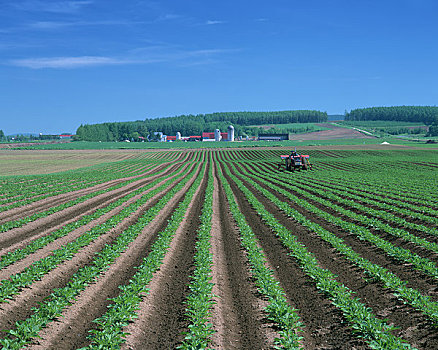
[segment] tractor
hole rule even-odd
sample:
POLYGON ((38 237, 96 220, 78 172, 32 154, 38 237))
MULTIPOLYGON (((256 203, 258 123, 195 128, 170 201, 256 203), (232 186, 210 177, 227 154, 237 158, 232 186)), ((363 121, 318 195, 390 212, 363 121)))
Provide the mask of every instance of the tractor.
POLYGON ((298 154, 295 149, 295 151, 292 151, 290 155, 280 155, 281 159, 281 161, 278 166, 279 170, 284 166, 287 171, 304 170, 312 169, 312 166, 309 160, 309 155, 302 155, 298 154))

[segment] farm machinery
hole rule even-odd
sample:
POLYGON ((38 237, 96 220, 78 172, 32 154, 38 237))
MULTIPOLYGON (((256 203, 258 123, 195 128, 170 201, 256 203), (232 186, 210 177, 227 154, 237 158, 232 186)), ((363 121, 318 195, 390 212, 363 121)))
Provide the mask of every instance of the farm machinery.
POLYGON ((278 166, 279 170, 283 168, 284 165, 286 171, 305 170, 312 169, 312 165, 309 160, 309 155, 302 155, 298 154, 295 149, 295 151, 292 151, 290 155, 280 155, 281 159, 281 161, 278 166))

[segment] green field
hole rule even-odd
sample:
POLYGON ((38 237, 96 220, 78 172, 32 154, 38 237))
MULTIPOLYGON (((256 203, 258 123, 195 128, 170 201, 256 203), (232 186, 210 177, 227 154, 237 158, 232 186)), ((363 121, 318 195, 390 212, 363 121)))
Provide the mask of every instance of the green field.
POLYGON ((228 349, 216 344, 216 333, 239 334, 243 342, 254 336, 252 348, 317 349, 357 348, 434 350, 438 348, 438 307, 436 285, 438 277, 438 191, 438 150, 413 149, 404 147, 385 149, 350 145, 345 147, 307 147, 313 170, 285 171, 277 166, 284 149, 271 148, 168 150, 5 150, 0 153, 0 169, 14 167, 14 159, 19 159, 14 176, 0 176, 0 241, 3 246, 0 256, 0 344, 5 349, 39 348, 48 349, 156 349, 164 341, 169 349, 228 349), (163 325, 172 325, 172 332, 162 332, 163 325), (25 176, 25 165, 35 172, 25 176), (143 334, 158 334, 158 341, 143 334), (227 319, 240 320, 230 325, 227 319), (276 336, 265 337, 267 331, 276 336))
POLYGON ((249 127, 260 128, 261 128, 265 130, 270 130, 275 129, 280 131, 282 130, 286 132, 299 133, 311 132, 318 131, 327 130, 330 128, 323 127, 319 125, 317 124, 319 123, 289 123, 285 124, 278 124, 256 125, 252 125, 249 127))
POLYGON ((17 147, 18 149, 51 150, 84 150, 89 149, 93 150, 126 149, 186 149, 207 149, 224 148, 279 147, 292 147, 330 145, 336 146, 357 145, 377 145, 383 142, 387 142, 393 145, 400 145, 416 147, 437 148, 438 144, 424 144, 428 138, 421 141, 407 140, 395 137, 384 137, 373 139, 346 139, 324 140, 288 141, 253 141, 231 142, 146 142, 142 143, 106 142, 92 142, 82 141, 66 143, 60 143, 41 145, 35 145, 23 147, 17 147))
POLYGON ((420 138, 425 137, 428 129, 424 123, 418 122, 387 121, 382 121, 342 121, 336 122, 336 125, 340 126, 358 128, 366 131, 371 133, 375 136, 382 137, 390 135, 394 136, 394 135, 412 138, 420 138))

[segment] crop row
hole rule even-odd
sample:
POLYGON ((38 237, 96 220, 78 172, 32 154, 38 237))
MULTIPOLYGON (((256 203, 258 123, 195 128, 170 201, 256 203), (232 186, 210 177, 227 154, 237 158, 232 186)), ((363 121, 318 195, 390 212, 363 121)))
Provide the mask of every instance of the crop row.
MULTIPOLYGON (((438 269, 434 263, 428 259, 421 257, 407 249, 395 246, 389 242, 372 233, 366 228, 344 220, 325 211, 308 202, 307 200, 301 199, 289 192, 286 194, 290 200, 317 216, 322 218, 348 232, 355 235, 360 239, 371 243, 392 257, 402 262, 413 264, 413 267, 435 278, 438 278, 438 269)), ((284 187, 294 191, 296 187, 287 184, 283 181, 279 181, 275 177, 258 174, 262 178, 266 178, 271 182, 279 184, 284 187)), ((334 209, 335 207, 334 203, 329 206, 334 209)), ((344 209, 335 208, 338 210, 344 211, 344 209)), ((313 196, 315 200, 320 200, 314 196, 313 196)))
POLYGON ((152 279, 154 274, 160 267, 176 231, 179 227, 186 213, 187 209, 203 179, 206 166, 204 164, 197 178, 186 193, 184 198, 172 215, 165 229, 159 233, 157 238, 152 246, 151 251, 143 261, 141 265, 137 267, 137 272, 130 280, 128 284, 119 286, 121 291, 119 295, 111 300, 113 304, 110 304, 106 313, 94 321, 98 326, 98 328, 90 331, 91 344, 83 349, 118 349, 125 341, 124 337, 128 334, 122 330, 136 317, 136 312, 142 299, 148 292, 148 285, 152 279))
MULTIPOLYGON (((20 227, 28 223, 66 209, 73 206, 84 202, 92 198, 97 196, 123 187, 131 183, 139 180, 139 178, 135 178, 120 183, 109 188, 93 192, 70 201, 61 204, 57 206, 51 208, 44 211, 41 211, 26 217, 23 217, 19 219, 6 222, 0 225, 0 233, 5 232, 14 228, 20 227)), ((158 174, 163 172, 168 169, 172 165, 168 165, 166 168, 157 173, 158 174)))
POLYGON ((267 261, 262 251, 259 247, 254 233, 248 224, 238 205, 235 200, 233 192, 219 165, 218 168, 218 174, 229 204, 230 210, 233 217, 236 222, 241 235, 241 243, 246 252, 251 268, 251 272, 256 282, 259 292, 268 299, 268 304, 266 311, 269 319, 275 323, 279 329, 279 338, 275 339, 276 346, 287 349, 296 349, 300 348, 300 342, 301 338, 300 333, 302 324, 299 320, 297 310, 291 307, 286 300, 285 293, 276 279, 272 270, 265 265, 267 261))
MULTIPOLYGON (((378 265, 372 263, 355 252, 352 248, 345 244, 343 240, 314 222, 310 220, 286 203, 258 184, 256 181, 263 183, 264 185, 288 198, 289 192, 276 185, 271 181, 263 180, 260 176, 247 174, 241 167, 238 175, 253 186, 255 190, 262 194, 282 211, 325 241, 332 245, 338 252, 351 262, 363 270, 370 277, 383 283, 385 287, 391 289, 395 295, 405 303, 409 304, 429 317, 432 321, 438 325, 438 303, 432 301, 430 297, 423 295, 417 290, 407 287, 407 282, 402 280, 388 270, 378 265)), ((236 172, 237 170, 233 167, 236 172)))
POLYGON ((336 276, 326 269, 322 268, 317 260, 295 236, 276 220, 274 216, 268 212, 264 206, 242 182, 225 167, 227 174, 235 183, 242 192, 248 201, 262 219, 274 232, 280 240, 289 250, 289 254, 297 260, 301 267, 308 276, 315 281, 316 287, 323 292, 329 295, 333 304, 343 311, 344 316, 350 323, 354 330, 358 331, 367 340, 371 347, 381 349, 407 349, 412 347, 391 333, 392 328, 383 321, 377 318, 368 307, 361 303, 350 289, 336 281, 336 276))
POLYGON ((264 172, 272 178, 285 180, 284 182, 295 192, 305 198, 309 199, 335 211, 352 220, 360 223, 371 229, 375 229, 403 239, 416 244, 432 251, 438 252, 438 246, 437 244, 418 237, 405 230, 391 226, 378 220, 383 219, 387 221, 393 222, 401 226, 417 230, 432 235, 438 235, 438 231, 434 228, 429 228, 425 226, 408 222, 405 220, 385 211, 378 210, 364 206, 355 201, 344 199, 332 194, 323 187, 319 189, 311 188, 300 182, 288 185, 289 178, 285 176, 278 176, 278 172, 275 175, 271 172, 264 172), (336 204, 337 202, 350 208, 354 208, 363 213, 363 215, 342 207, 336 204), (309 188, 314 194, 309 192, 309 188))
POLYGON ((190 291, 186 301, 186 316, 189 321, 188 331, 180 348, 185 350, 198 349, 205 349, 211 341, 211 336, 214 332, 212 329, 212 324, 208 322, 213 304, 213 295, 212 291, 213 287, 212 278, 212 271, 213 259, 211 251, 211 238, 213 207, 213 194, 214 186, 212 162, 210 158, 210 166, 208 172, 208 180, 203 203, 202 213, 200 219, 200 226, 197 232, 196 252, 194 258, 194 263, 195 269, 193 273, 189 287, 190 291))
MULTIPOLYGON (((60 248, 53 251, 52 254, 34 263, 30 266, 26 268, 23 272, 13 275, 8 279, 1 281, 0 288, 0 302, 3 302, 13 297, 13 295, 18 294, 21 288, 31 285, 36 280, 38 280, 61 263, 72 258, 74 254, 87 245, 116 226, 158 193, 166 189, 174 179, 170 179, 165 183, 154 190, 147 193, 137 201, 124 208, 117 214, 98 226, 94 227, 73 241, 60 248)), ((161 199, 155 207, 163 207, 167 201, 171 198, 175 190, 181 187, 184 182, 189 180, 184 180, 172 190, 164 196, 165 200, 161 199)), ((125 199, 121 198, 118 203, 119 205, 123 203, 125 199)))
MULTIPOLYGON (((73 184, 68 181, 65 183, 61 183, 50 187, 38 185, 38 189, 32 188, 27 189, 26 187, 21 186, 10 193, 13 194, 20 194, 19 197, 15 198, 13 203, 0 207, 0 212, 2 212, 27 205, 37 201, 58 195, 86 188, 121 177, 122 173, 116 176, 114 172, 109 176, 104 176, 100 175, 96 172, 87 175, 81 174, 77 182, 73 184), (95 178, 99 177, 99 179, 95 178)), ((41 181, 44 181, 45 176, 41 176, 41 181)))
MULTIPOLYGON (((306 180, 301 179, 297 179, 296 183, 302 187, 314 191, 320 190, 326 193, 329 192, 335 195, 338 202, 343 197, 351 199, 351 202, 356 203, 355 208, 361 209, 365 207, 357 202, 363 203, 371 207, 380 208, 372 211, 378 216, 383 215, 384 218, 389 221, 395 221, 399 220, 394 216, 388 216, 389 212, 400 214, 426 222, 438 224, 438 220, 437 218, 438 212, 428 207, 411 207, 413 205, 405 202, 397 203, 394 201, 390 204, 391 200, 382 201, 380 197, 370 193, 362 193, 356 189, 347 189, 340 185, 333 185, 323 184, 316 182, 309 181, 308 177, 306 180), (431 216, 426 215, 422 213, 429 213, 431 216)), ((405 221, 398 221, 402 226, 409 227, 409 223, 405 221)), ((418 229, 415 225, 410 228, 418 229)), ((353 203, 348 202, 348 206, 353 203)))
MULTIPOLYGON (((334 181, 330 178, 330 184, 326 183, 327 177, 325 181, 320 181, 305 177, 305 180, 312 185, 317 185, 327 187, 331 190, 340 193, 344 193, 350 197, 355 198, 367 204, 374 205, 389 211, 394 211, 423 220, 435 223, 438 223, 436 217, 438 214, 438 210, 428 207, 432 204, 430 200, 424 199, 423 195, 413 198, 403 198, 404 195, 410 191, 405 188, 402 193, 396 191, 391 198, 391 190, 390 186, 387 186, 385 191, 380 191, 370 188, 365 191, 365 186, 363 183, 350 185, 344 180, 334 181), (424 215, 423 213, 429 214, 430 216, 424 215)), ((304 179, 299 182, 304 183, 304 179)))
MULTIPOLYGON (((36 337, 41 329, 47 326, 48 323, 61 315, 63 310, 71 303, 88 284, 96 281, 98 277, 102 274, 140 233, 145 226, 154 219, 157 214, 177 192, 181 190, 184 186, 193 176, 197 169, 195 166, 192 171, 176 186, 162 197, 156 205, 146 211, 138 221, 118 236, 113 243, 105 246, 97 255, 92 263, 79 269, 73 276, 66 286, 55 290, 39 307, 33 309, 34 313, 27 319, 16 323, 15 329, 8 331, 9 337, 1 340, 2 345, 7 349, 19 349, 36 337)), ((146 196, 136 203, 137 208, 143 204, 154 195, 168 186, 172 179, 171 179, 154 191, 150 192, 146 196)), ((41 271, 40 277, 57 266, 59 262, 50 259, 46 271, 41 271)), ((64 259, 70 259, 75 252, 70 250, 64 254, 64 259)), ((127 214, 131 213, 135 208, 130 207, 125 209, 131 209, 127 214)), ((128 215, 116 219, 119 221, 128 215)), ((55 250, 53 256, 57 255, 55 250)))
POLYGON ((435 194, 428 186, 415 184, 415 180, 418 176, 418 173, 412 172, 405 173, 401 172, 397 169, 387 171, 391 174, 391 177, 387 177, 381 171, 377 172, 369 171, 356 174, 348 171, 348 176, 341 174, 337 175, 332 172, 326 172, 316 173, 311 176, 303 174, 303 177, 307 178, 311 181, 315 181, 329 182, 339 186, 343 186, 348 190, 358 191, 366 193, 368 192, 381 198, 389 200, 389 204, 406 205, 404 202, 410 202, 413 204, 427 207, 431 205, 438 206, 438 199, 435 194), (412 179, 410 182, 402 181, 407 178, 412 179))
MULTIPOLYGON (((14 263, 32 253, 40 249, 59 238, 64 237, 74 230, 75 230, 102 216, 110 211, 119 207, 133 197, 146 191, 157 185, 159 183, 174 175, 175 174, 168 174, 170 175, 160 177, 148 184, 124 196, 118 200, 102 208, 100 208, 91 214, 82 216, 79 220, 66 224, 61 228, 49 234, 34 240, 24 247, 24 248, 11 251, 3 255, 0 260, 0 270, 14 263)), ((163 169, 164 172, 167 169, 163 169)), ((162 185, 161 189, 164 189, 162 185)))

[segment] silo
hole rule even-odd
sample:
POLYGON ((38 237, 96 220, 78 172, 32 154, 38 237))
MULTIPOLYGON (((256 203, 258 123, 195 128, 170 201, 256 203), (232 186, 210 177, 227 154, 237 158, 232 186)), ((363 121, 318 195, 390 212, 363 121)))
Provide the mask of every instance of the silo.
POLYGON ((221 141, 221 134, 219 129, 215 129, 214 133, 215 139, 215 141, 221 141))
POLYGON ((182 133, 178 132, 176 134, 176 140, 181 140, 181 134, 182 133))
POLYGON ((228 141, 234 141, 234 128, 231 124, 229 127, 228 125, 228 141))

